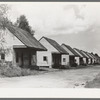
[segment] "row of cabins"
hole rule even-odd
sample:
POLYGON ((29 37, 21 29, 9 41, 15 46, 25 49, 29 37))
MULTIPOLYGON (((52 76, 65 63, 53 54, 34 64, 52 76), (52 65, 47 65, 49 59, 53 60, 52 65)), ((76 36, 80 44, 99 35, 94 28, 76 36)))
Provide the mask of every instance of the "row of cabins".
POLYGON ((10 52, 6 53, 5 52, 1 50, 0 55, 0 60, 11 62, 14 64, 12 65, 17 65, 21 67, 28 67, 40 66, 52 68, 58 68, 70 66, 73 67, 80 65, 84 65, 91 64, 100 63, 100 58, 95 56, 93 53, 86 52, 82 50, 76 49, 78 48, 73 48, 68 45, 65 44, 59 45, 56 41, 46 37, 42 37, 39 41, 29 33, 21 29, 9 24, 6 25, 6 30, 4 31, 5 30, 0 31, 2 35, 3 34, 5 33, 4 37, 5 41, 4 47, 6 51, 6 48, 10 50, 7 50, 10 52))

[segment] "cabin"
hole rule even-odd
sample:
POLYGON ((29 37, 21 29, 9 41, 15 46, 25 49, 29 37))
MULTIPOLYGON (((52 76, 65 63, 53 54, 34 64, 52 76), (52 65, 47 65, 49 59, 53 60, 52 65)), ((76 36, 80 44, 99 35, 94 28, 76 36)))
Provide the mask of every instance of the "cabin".
POLYGON ((37 59, 38 66, 46 67, 53 68, 60 68, 64 66, 68 65, 69 59, 69 57, 68 52, 67 52, 54 40, 46 37, 42 37, 39 41, 47 50, 48 51, 38 51, 37 54, 38 61, 37 59))
POLYGON ((76 52, 74 52, 76 51, 69 46, 70 45, 63 44, 61 45, 63 49, 64 48, 69 54, 69 62, 72 67, 74 67, 75 63, 78 65, 80 65, 79 57, 80 57, 78 53, 76 52))
POLYGON ((92 59, 92 64, 96 63, 95 62, 95 58, 90 52, 89 54, 91 55, 92 59))
POLYGON ((97 62, 97 58, 92 52, 91 54, 94 59, 94 64, 98 63, 97 62))
POLYGON ((91 64, 91 57, 89 57, 89 56, 85 51, 81 50, 81 51, 87 58, 87 64, 91 64))
POLYGON ((86 52, 87 54, 90 58, 90 64, 93 64, 94 63, 94 59, 90 53, 88 52, 86 52))
POLYGON ((94 64, 100 64, 100 57, 95 55, 96 54, 91 53, 94 58, 94 64))
POLYGON ((10 25, 6 25, 6 29, 4 31, 3 29, 1 34, 4 34, 3 37, 5 39, 4 48, 6 52, 7 50, 10 52, 5 53, 1 52, 1 56, 0 59, 5 61, 8 62, 12 62, 14 66, 15 65, 19 65, 18 66, 27 68, 37 66, 37 56, 36 52, 39 51, 46 51, 46 48, 34 37, 29 33, 19 28, 14 26, 15 25, 8 24, 10 25))
POLYGON ((80 65, 86 65, 86 58, 87 58, 79 49, 75 48, 74 49, 80 56, 80 60, 79 58, 80 62, 80 65))

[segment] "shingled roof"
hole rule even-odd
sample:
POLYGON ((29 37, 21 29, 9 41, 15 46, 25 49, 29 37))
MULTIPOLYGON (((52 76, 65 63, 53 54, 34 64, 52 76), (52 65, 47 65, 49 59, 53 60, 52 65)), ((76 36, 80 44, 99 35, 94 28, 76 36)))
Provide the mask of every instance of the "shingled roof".
POLYGON ((95 58, 93 59, 97 59, 99 58, 94 55, 96 54, 91 53, 91 55, 95 58))
POLYGON ((85 57, 82 55, 80 50, 76 48, 72 48, 81 56, 79 57, 85 57))
MULTIPOLYGON (((80 56, 73 48, 72 48, 68 45, 64 44, 61 45, 64 46, 75 56, 81 57, 80 56)), ((66 51, 69 53, 67 50, 66 51)))
POLYGON ((91 54, 88 52, 86 52, 88 56, 92 59, 93 58, 91 54))
POLYGON ((33 48, 36 50, 41 51, 46 51, 46 48, 34 37, 29 33, 19 28, 14 26, 14 25, 7 24, 6 27, 9 31, 21 41, 24 45, 28 47, 33 48))
POLYGON ((85 58, 90 58, 85 51, 81 50, 81 52, 87 57, 85 58))
POLYGON ((81 57, 87 58, 82 51, 76 48, 73 48, 78 51, 76 52, 79 52, 82 56, 81 57))
POLYGON ((45 39, 55 48, 62 54, 68 54, 68 52, 63 49, 55 40, 45 37, 42 37, 40 40, 43 38, 45 39))
POLYGON ((95 55, 92 53, 90 53, 94 59, 96 59, 95 55))

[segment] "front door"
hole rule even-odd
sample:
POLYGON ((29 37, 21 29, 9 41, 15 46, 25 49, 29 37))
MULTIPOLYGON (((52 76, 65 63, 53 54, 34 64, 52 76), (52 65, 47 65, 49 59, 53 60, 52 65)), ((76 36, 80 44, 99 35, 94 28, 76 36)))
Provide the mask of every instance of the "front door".
POLYGON ((24 53, 23 58, 23 66, 28 67, 29 65, 29 55, 26 53, 24 53))
POLYGON ((69 60, 71 67, 73 67, 75 63, 75 57, 74 56, 70 56, 69 59, 69 60))
POLYGON ((83 65, 84 63, 83 58, 80 58, 80 65, 83 65))
POLYGON ((61 65, 61 54, 52 54, 52 60, 54 69, 55 68, 59 68, 61 65))
POLYGON ((35 66, 37 61, 36 59, 36 55, 32 55, 31 61, 31 65, 35 66))

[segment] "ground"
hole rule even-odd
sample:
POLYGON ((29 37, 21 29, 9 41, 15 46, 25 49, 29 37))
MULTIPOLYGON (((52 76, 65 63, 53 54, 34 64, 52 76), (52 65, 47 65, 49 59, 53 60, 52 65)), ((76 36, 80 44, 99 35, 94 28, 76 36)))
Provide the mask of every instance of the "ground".
POLYGON ((100 71, 100 67, 99 65, 97 66, 91 66, 87 67, 86 65, 86 68, 72 69, 60 70, 56 70, 52 72, 52 71, 38 75, 29 76, 21 77, 5 78, 0 78, 0 88, 7 88, 5 87, 10 88, 84 88, 85 84, 89 81, 93 80, 97 75, 100 71))
POLYGON ((85 88, 100 88, 100 72, 95 78, 94 80, 93 78, 93 80, 86 83, 85 88))

